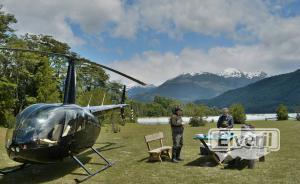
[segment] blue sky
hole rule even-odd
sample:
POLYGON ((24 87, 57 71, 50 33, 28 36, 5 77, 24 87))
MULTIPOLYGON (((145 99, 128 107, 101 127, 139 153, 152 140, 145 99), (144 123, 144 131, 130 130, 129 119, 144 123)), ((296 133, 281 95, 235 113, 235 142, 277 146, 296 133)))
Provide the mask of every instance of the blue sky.
MULTIPOLYGON (((215 36, 210 36, 199 33, 191 32, 186 32, 178 38, 171 37, 166 33, 161 33, 151 29, 146 31, 142 30, 136 34, 136 37, 132 39, 113 37, 108 33, 102 33, 101 35, 86 37, 83 36, 84 34, 80 28, 80 25, 74 25, 70 24, 71 28, 75 35, 88 42, 84 46, 78 47, 74 47, 74 50, 86 57, 95 60, 99 60, 99 58, 106 63, 113 61, 127 60, 137 54, 150 50, 160 52, 160 53, 171 52, 178 54, 181 50, 187 47, 196 49, 199 48, 206 51, 211 48, 218 46, 231 47, 237 44, 250 45, 259 42, 258 39, 253 39, 244 41, 231 39, 227 35, 223 34, 215 36), (95 43, 96 38, 101 36, 101 39, 95 43)), ((268 1, 266 4, 270 13, 276 16, 287 18, 298 16, 300 13, 300 1, 268 1), (276 9, 276 6, 281 6, 281 9, 276 9)), ((133 0, 125 1, 127 6, 133 5, 135 1, 133 0)), ((237 25, 236 30, 238 32, 243 32, 242 28, 237 25)), ((246 36, 250 35, 252 33, 244 32, 246 36)))
MULTIPOLYGON (((200 48, 206 51, 211 48, 217 46, 233 46, 235 43, 235 41, 231 39, 224 36, 208 36, 191 32, 186 33, 179 38, 172 38, 165 33, 158 33, 153 30, 139 32, 134 39, 119 38, 113 37, 106 33, 101 33, 101 40, 95 41, 98 38, 94 36, 88 38, 80 37, 89 43, 79 47, 75 47, 74 50, 84 56, 93 60, 99 60, 99 58, 106 63, 113 61, 127 60, 134 56, 134 55, 148 51, 156 51, 161 53, 172 52, 178 54, 182 50, 187 47, 197 49, 195 48, 200 48)), ((72 26, 72 29, 76 35, 81 36, 82 32, 78 26, 72 26)))
MULTIPOLYGON (((87 0, 83 2, 79 0, 49 1, 25 0, 21 1, 13 0, 0 0, 4 11, 14 14, 19 21, 15 26, 18 34, 30 33, 51 35, 55 38, 70 45, 72 50, 89 59, 108 65, 151 83, 158 85, 168 79, 187 72, 220 72, 227 68, 235 68, 245 71, 251 72, 263 70, 271 75, 293 71, 300 67, 300 0, 246 0, 242 1, 230 0, 189 0, 185 1, 177 0, 87 0)), ((133 83, 111 73, 112 80, 118 80, 129 84, 133 83)))

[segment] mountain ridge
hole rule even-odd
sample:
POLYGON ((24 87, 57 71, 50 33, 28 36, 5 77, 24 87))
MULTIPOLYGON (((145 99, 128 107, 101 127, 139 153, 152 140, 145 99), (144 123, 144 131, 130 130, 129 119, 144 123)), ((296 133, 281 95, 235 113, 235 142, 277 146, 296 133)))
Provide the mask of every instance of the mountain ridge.
POLYGON ((240 88, 230 90, 216 97, 210 99, 202 100, 196 100, 195 103, 203 103, 210 106, 222 107, 229 106, 235 103, 239 103, 243 105, 247 113, 275 113, 276 109, 279 104, 284 104, 288 106, 289 110, 293 111, 300 106, 300 69, 296 70, 296 71, 284 74, 282 74, 266 78, 256 82, 240 88))
POLYGON ((162 84, 158 86, 147 91, 147 89, 141 93, 137 93, 131 96, 130 97, 136 100, 141 101, 148 102, 153 100, 154 96, 162 96, 176 99, 180 100, 184 102, 191 102, 199 99, 203 99, 212 98, 223 93, 228 90, 233 89, 244 86, 262 79, 268 75, 264 72, 250 73, 242 72, 236 69, 231 69, 217 74, 208 72, 194 73, 184 73, 166 81, 162 84))

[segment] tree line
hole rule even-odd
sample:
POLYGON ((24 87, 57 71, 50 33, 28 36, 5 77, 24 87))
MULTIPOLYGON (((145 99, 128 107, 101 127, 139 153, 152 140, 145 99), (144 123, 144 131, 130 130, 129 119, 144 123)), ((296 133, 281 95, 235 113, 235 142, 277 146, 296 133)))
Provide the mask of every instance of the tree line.
MULTIPOLYGON (((6 125, 14 121, 16 115, 29 105, 36 103, 58 103, 62 102, 64 85, 64 80, 66 76, 67 66, 66 58, 55 56, 44 55, 39 53, 25 52, 16 52, 4 50, 0 50, 0 125, 6 125)), ((102 101, 104 96, 106 96, 105 101, 106 104, 119 101, 122 85, 108 81, 109 77, 100 67, 92 66, 83 63, 76 66, 77 74, 77 103, 80 105, 87 105, 90 100, 90 105, 99 105, 102 101)), ((14 15, 2 11, 0 6, 0 47, 7 47, 29 49, 66 54, 71 54, 69 45, 61 42, 50 36, 44 35, 34 35, 30 34, 20 35, 16 35, 12 27, 17 21, 14 15)))
POLYGON ((185 104, 178 100, 165 97, 157 96, 155 96, 153 101, 149 103, 140 102, 132 100, 128 100, 127 102, 130 106, 135 114, 140 117, 153 117, 170 116, 172 113, 175 107, 178 106, 182 108, 184 113, 184 116, 200 116, 205 117, 203 116, 219 115, 221 112, 221 110, 217 108, 211 108, 203 104, 201 104, 189 103, 185 104))

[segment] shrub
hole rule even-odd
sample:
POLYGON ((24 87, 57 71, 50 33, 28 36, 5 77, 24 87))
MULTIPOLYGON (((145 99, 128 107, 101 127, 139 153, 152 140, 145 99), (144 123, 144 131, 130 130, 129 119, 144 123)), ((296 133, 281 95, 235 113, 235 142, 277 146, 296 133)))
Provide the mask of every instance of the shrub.
POLYGON ((237 124, 244 124, 246 119, 246 116, 244 108, 241 104, 233 104, 230 108, 229 110, 231 115, 233 116, 234 123, 237 124))
POLYGON ((300 113, 297 113, 296 120, 299 121, 300 121, 300 113))
POLYGON ((6 128, 13 128, 15 123, 15 119, 16 120, 13 114, 10 112, 4 111, 6 112, 0 112, 0 119, 1 123, 0 126, 4 126, 6 128))
POLYGON ((277 116, 277 120, 288 120, 288 110, 286 106, 282 104, 280 104, 277 109, 276 112, 277 116))
POLYGON ((206 126, 204 125, 208 122, 205 120, 201 117, 192 117, 189 122, 189 124, 193 127, 206 126))

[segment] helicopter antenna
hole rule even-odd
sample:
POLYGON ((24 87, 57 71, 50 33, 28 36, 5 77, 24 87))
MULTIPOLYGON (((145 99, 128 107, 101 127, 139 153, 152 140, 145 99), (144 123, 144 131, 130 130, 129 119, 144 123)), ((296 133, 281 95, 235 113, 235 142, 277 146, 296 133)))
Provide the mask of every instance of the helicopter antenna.
POLYGON ((105 97, 106 97, 106 93, 105 92, 102 100, 102 107, 104 105, 105 97))

